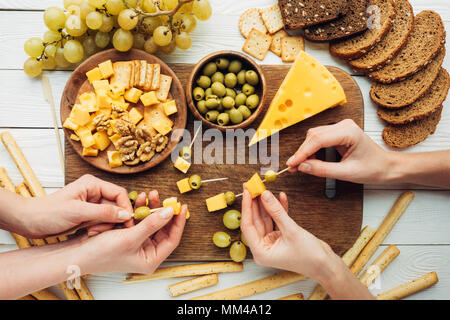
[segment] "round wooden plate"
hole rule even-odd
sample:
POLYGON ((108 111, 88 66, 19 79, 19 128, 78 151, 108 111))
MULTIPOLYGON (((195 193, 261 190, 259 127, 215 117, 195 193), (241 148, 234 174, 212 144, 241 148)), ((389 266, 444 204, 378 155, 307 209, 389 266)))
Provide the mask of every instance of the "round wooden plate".
MULTIPOLYGON (((96 54, 89 58, 76 68, 69 79, 62 94, 60 110, 62 124, 69 115, 72 107, 77 101, 79 95, 87 91, 94 91, 86 76, 86 72, 94 68, 100 63, 109 60, 113 62, 119 61, 138 60, 145 60, 149 63, 154 64, 160 64, 161 68, 161 74, 169 75, 173 78, 169 97, 170 95, 176 102, 178 112, 170 117, 174 124, 172 132, 169 135, 169 142, 166 148, 161 153, 157 153, 149 162, 143 163, 136 166, 124 166, 116 168, 110 168, 107 157, 107 150, 114 150, 114 146, 110 145, 108 149, 99 153, 98 157, 86 157, 82 156, 82 147, 80 142, 69 139, 72 131, 63 127, 67 139, 79 156, 85 161, 97 168, 108 172, 122 174, 129 174, 141 172, 149 169, 159 164, 168 157, 181 139, 183 130, 175 130, 186 128, 187 112, 186 100, 184 90, 178 78, 168 65, 158 58, 141 50, 133 49, 127 52, 120 52, 114 49, 110 49, 96 54)), ((143 111, 144 107, 140 102, 135 106, 143 111)))

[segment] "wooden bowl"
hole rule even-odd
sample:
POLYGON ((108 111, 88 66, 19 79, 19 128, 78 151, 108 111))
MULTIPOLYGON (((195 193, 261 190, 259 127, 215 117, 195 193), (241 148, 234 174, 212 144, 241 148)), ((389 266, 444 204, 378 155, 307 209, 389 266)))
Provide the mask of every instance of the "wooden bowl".
POLYGON ((200 60, 193 69, 189 76, 186 88, 186 96, 189 108, 195 117, 203 122, 205 125, 224 131, 228 129, 242 129, 248 127, 259 115, 263 109, 267 94, 266 91, 266 80, 263 72, 260 66, 255 61, 244 54, 239 52, 225 50, 212 53, 200 60), (250 117, 241 123, 236 125, 221 126, 207 120, 198 110, 192 95, 192 91, 196 86, 195 82, 203 68, 206 64, 220 57, 224 57, 230 60, 230 61, 236 59, 242 61, 244 69, 253 69, 258 75, 260 80, 259 83, 255 89, 255 92, 260 98, 259 106, 255 109, 250 117))
MULTIPOLYGON (((79 156, 85 161, 97 168, 108 172, 120 174, 131 174, 145 171, 159 164, 168 157, 181 139, 183 130, 175 130, 186 128, 187 110, 184 90, 176 74, 163 61, 156 57, 141 50, 133 49, 127 52, 120 52, 114 49, 110 49, 96 54, 89 58, 76 68, 69 79, 62 94, 60 112, 61 120, 62 124, 70 114, 72 106, 78 102, 78 96, 87 91, 93 91, 93 88, 87 79, 85 74, 100 63, 109 60, 113 61, 145 60, 153 64, 160 64, 162 74, 168 75, 173 78, 169 96, 176 101, 178 112, 170 118, 174 124, 172 132, 168 136, 169 142, 165 149, 161 153, 157 153, 150 161, 134 166, 124 166, 116 168, 110 168, 107 157, 107 150, 114 150, 114 146, 110 145, 107 149, 99 153, 99 157, 86 157, 82 156, 82 144, 69 138, 73 130, 63 128, 67 139, 79 156)), ((135 106, 143 112, 144 107, 140 101, 135 106)))

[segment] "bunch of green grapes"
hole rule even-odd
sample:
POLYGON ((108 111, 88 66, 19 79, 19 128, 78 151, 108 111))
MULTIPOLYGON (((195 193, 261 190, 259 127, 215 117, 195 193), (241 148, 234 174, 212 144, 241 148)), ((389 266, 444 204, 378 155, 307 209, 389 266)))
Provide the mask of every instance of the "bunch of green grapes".
POLYGON ((35 77, 41 74, 44 69, 66 68, 81 61, 100 50, 112 47, 124 53, 132 48, 142 49, 152 54, 159 52, 168 54, 174 51, 177 47, 184 50, 191 48, 192 40, 189 34, 195 29, 198 20, 203 21, 208 20, 212 13, 211 5, 208 0, 63 0, 64 9, 52 6, 44 11, 44 22, 48 29, 41 38, 36 37, 28 39, 24 45, 24 49, 29 57, 24 64, 24 70, 27 75, 35 77))

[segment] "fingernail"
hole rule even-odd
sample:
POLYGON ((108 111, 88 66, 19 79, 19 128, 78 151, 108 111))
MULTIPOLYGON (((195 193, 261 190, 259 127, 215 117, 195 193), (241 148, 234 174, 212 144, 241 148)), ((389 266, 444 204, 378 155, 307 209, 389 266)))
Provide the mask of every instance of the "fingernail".
POLYGON ((296 156, 292 156, 287 160, 286 164, 287 166, 291 166, 293 164, 295 157, 296 156))
POLYGON ((174 212, 172 207, 169 207, 165 208, 159 211, 158 213, 161 218, 166 219, 170 218, 173 214, 174 212))
POLYGON ((312 166, 308 163, 303 163, 299 166, 299 170, 303 172, 311 172, 312 170, 312 166))
POLYGON ((262 200, 266 202, 270 202, 272 199, 272 194, 268 191, 267 190, 263 192, 261 196, 262 200))
POLYGON ((88 234, 89 237, 92 237, 97 235, 100 233, 97 231, 89 231, 88 234))
POLYGON ((129 212, 125 210, 122 210, 118 212, 118 218, 121 220, 128 220, 132 218, 132 214, 129 212))

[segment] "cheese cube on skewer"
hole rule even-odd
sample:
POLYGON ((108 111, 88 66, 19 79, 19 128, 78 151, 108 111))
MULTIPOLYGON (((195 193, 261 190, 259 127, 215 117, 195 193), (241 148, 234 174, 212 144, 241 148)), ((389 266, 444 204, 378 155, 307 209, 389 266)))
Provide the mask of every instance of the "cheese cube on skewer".
POLYGON ((182 172, 186 174, 189 169, 191 165, 189 162, 184 159, 180 157, 179 156, 173 166, 182 172))
POLYGON ((211 212, 217 211, 220 210, 225 209, 227 206, 225 195, 224 192, 213 197, 206 199, 206 203, 208 211, 211 212))
POLYGON ((177 186, 181 194, 189 192, 193 190, 190 185, 189 182, 189 178, 187 178, 177 181, 177 186))
POLYGON ((261 195, 266 189, 266 188, 262 180, 258 174, 259 173, 255 173, 250 180, 248 180, 245 184, 245 186, 250 193, 253 199, 261 195))

